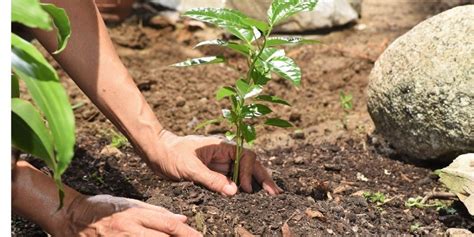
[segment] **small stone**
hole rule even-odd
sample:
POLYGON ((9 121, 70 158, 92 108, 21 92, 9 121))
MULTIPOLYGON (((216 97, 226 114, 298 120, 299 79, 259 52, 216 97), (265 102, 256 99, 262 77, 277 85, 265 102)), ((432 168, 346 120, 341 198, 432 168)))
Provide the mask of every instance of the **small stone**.
POLYGON ((300 164, 304 164, 304 158, 300 156, 296 157, 294 160, 294 164, 298 164, 296 165, 300 164))
POLYGON ((324 164, 324 169, 328 171, 341 171, 342 169, 343 168, 339 165, 333 164, 324 164))
POLYGON ((294 131, 293 134, 292 133, 294 139, 305 139, 305 135, 304 131, 299 129, 299 130, 294 131))
POLYGON ((186 102, 185 98, 184 98, 180 96, 176 98, 176 106, 179 107, 183 107, 186 103, 186 102))
POLYGON ((100 151, 100 155, 102 156, 109 157, 113 157, 122 158, 126 156, 117 148, 109 145, 107 146, 106 146, 100 151))
POLYGON ((473 233, 470 231, 466 229, 456 228, 449 228, 448 230, 447 228, 446 235, 448 237, 466 237, 473 236, 473 233))

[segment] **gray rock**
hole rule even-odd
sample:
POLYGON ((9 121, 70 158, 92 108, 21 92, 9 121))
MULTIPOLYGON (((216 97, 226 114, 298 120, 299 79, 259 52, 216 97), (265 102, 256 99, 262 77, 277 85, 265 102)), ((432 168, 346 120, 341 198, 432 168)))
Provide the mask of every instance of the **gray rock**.
POLYGON ((428 160, 439 158, 451 161, 457 155, 474 151, 474 5, 452 8, 421 23, 392 43, 376 62, 369 78, 368 97, 368 110, 375 124, 377 132, 381 133, 399 152, 415 159, 428 160))
MULTIPOLYGON (((313 12, 304 12, 297 15, 275 28, 276 32, 298 32, 321 29, 344 25, 356 21, 360 14, 362 0, 319 0, 317 7, 313 12)), ((182 12, 198 7, 213 7, 220 8, 225 7, 235 9, 241 11, 250 16, 255 18, 262 19, 266 17, 266 12, 272 0, 261 0, 257 1, 253 0, 171 0, 149 0, 152 2, 182 12)))

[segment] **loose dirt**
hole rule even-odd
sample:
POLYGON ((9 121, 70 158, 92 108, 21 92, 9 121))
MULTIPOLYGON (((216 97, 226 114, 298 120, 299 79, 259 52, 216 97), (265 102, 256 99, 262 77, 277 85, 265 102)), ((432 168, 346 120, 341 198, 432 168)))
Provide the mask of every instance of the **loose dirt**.
MULTIPOLYGON (((406 208, 405 203, 410 197, 423 196, 433 190, 444 190, 432 171, 440 166, 406 163, 382 139, 373 133, 373 125, 367 112, 365 91, 370 71, 376 59, 391 42, 421 21, 446 9, 440 1, 364 0, 361 20, 354 27, 344 27, 332 32, 310 32, 306 37, 320 39, 322 44, 287 48, 287 54, 294 58, 303 71, 302 87, 296 90, 283 80, 274 80, 269 84, 268 92, 289 99, 293 107, 273 107, 276 113, 291 120, 298 128, 286 130, 258 127, 259 136, 254 149, 285 193, 271 198, 256 186, 253 194, 240 193, 233 198, 225 198, 187 182, 177 183, 161 180, 152 173, 129 146, 120 147, 121 155, 105 155, 100 151, 111 142, 114 128, 62 71, 60 73, 71 97, 72 104, 85 103, 75 111, 77 125, 77 146, 74 160, 64 177, 65 183, 86 194, 109 194, 139 199, 168 208, 173 211, 187 215, 192 226, 210 235, 234 235, 240 226, 255 235, 280 236, 285 222, 294 236, 347 235, 386 235, 391 234, 442 235, 450 226, 474 230, 474 221, 459 202, 447 202, 447 207, 438 211, 433 208, 406 208), (344 113, 339 104, 339 91, 354 94, 354 109, 349 113, 347 130, 341 125, 344 113), (363 197, 362 192, 383 192, 388 201, 381 205, 369 202, 363 197)), ((183 24, 159 28, 141 25, 136 15, 120 25, 110 28, 110 33, 120 55, 139 87, 165 127, 180 135, 193 134, 195 125, 201 121, 215 117, 227 103, 214 100, 214 93, 219 86, 229 84, 245 69, 245 63, 238 55, 216 48, 193 49, 194 44, 201 40, 224 36, 220 32, 210 28, 201 29, 183 24), (231 58, 234 67, 214 65, 182 69, 167 66, 187 58, 222 53, 231 58)), ((39 227, 18 217, 13 217, 12 236, 46 236, 39 227)), ((209 135, 223 133, 224 126, 214 126, 198 133, 209 135)), ((35 161, 38 168, 43 165, 35 161)))

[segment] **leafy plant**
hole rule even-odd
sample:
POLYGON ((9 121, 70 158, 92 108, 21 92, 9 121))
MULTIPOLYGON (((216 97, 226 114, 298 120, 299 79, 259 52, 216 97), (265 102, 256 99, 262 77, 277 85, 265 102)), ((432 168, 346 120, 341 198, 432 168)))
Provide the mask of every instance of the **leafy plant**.
MULTIPOLYGON (((12 32, 11 37, 11 83, 12 143, 13 147, 43 160, 54 173, 53 177, 59 190, 61 208, 64 195, 61 177, 69 165, 74 153, 75 133, 74 116, 65 90, 60 83, 56 71, 33 45, 12 32), (20 98, 19 85, 21 79, 25 84, 34 104, 20 98)), ((50 4, 43 4, 36 0, 12 0, 12 22, 20 23, 28 27, 50 31, 56 27, 58 47, 54 54, 60 53, 65 48, 71 33, 69 20, 65 10, 50 4)))
POLYGON ((365 199, 372 203, 376 203, 377 205, 381 205, 385 203, 386 201, 386 197, 384 193, 380 192, 373 193, 369 192, 364 192, 363 195, 365 199))
MULTIPOLYGON (((284 50, 276 48, 277 46, 313 43, 319 42, 314 40, 308 40, 298 37, 269 37, 275 25, 302 11, 312 11, 315 7, 318 0, 274 0, 268 10, 266 22, 251 18, 236 10, 225 9, 203 8, 193 9, 185 13, 186 16, 212 24, 224 29, 239 39, 241 41, 227 41, 219 39, 201 42, 196 47, 207 45, 213 45, 228 48, 246 57, 248 70, 236 80, 234 84, 220 88, 216 93, 216 99, 220 101, 225 98, 230 101, 230 108, 222 110, 222 117, 205 122, 198 127, 202 127, 214 123, 225 121, 231 126, 225 136, 230 140, 234 140, 237 145, 235 162, 233 168, 233 181, 238 183, 239 166, 245 144, 252 144, 257 136, 254 121, 266 116, 264 124, 283 128, 292 127, 291 123, 280 118, 266 117, 273 111, 267 104, 277 104, 291 106, 288 102, 281 98, 273 95, 263 93, 264 87, 272 78, 272 73, 290 81, 294 86, 299 86, 301 82, 301 71, 294 61, 286 55, 284 50)), ((173 65, 180 67, 227 62, 223 56, 211 56, 200 58, 191 59, 173 65)))
POLYGON ((339 96, 340 100, 340 104, 342 108, 344 111, 344 116, 342 120, 343 125, 344 129, 347 129, 348 117, 349 113, 353 108, 353 98, 352 94, 348 93, 347 95, 345 92, 341 91, 340 92, 339 96))
POLYGON ((429 208, 434 207, 437 211, 444 210, 448 213, 456 212, 456 210, 452 208, 449 207, 447 203, 439 200, 435 200, 434 202, 428 203, 424 203, 423 201, 423 197, 419 196, 414 198, 413 197, 408 199, 405 203, 405 206, 408 207, 412 208, 413 207, 422 209, 425 208, 429 208))
POLYGON ((120 148, 129 144, 129 142, 127 138, 123 135, 120 133, 113 131, 112 132, 112 136, 110 146, 117 148, 120 148))

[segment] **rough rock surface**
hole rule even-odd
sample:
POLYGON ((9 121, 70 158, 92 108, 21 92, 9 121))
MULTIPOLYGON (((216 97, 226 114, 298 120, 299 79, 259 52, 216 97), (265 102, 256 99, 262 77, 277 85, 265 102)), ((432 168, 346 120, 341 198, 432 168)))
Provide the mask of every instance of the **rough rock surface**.
POLYGON ((421 23, 392 43, 376 62, 370 77, 368 92, 368 109, 378 131, 401 153, 413 158, 421 160, 429 160, 439 158, 451 160, 460 154, 474 151, 474 5, 452 8, 421 23))
MULTIPOLYGON (((303 12, 293 17, 276 28, 275 31, 282 32, 300 32, 308 30, 314 30, 340 26, 356 21, 361 13, 361 7, 362 0, 319 0, 318 4, 315 10, 311 12, 303 12)), ((252 17, 261 19, 266 17, 266 12, 272 0, 261 0, 257 1, 253 0, 151 0, 153 3, 162 5, 169 8, 177 10, 181 12, 197 7, 216 7, 218 8, 225 7, 239 10, 252 17)))

